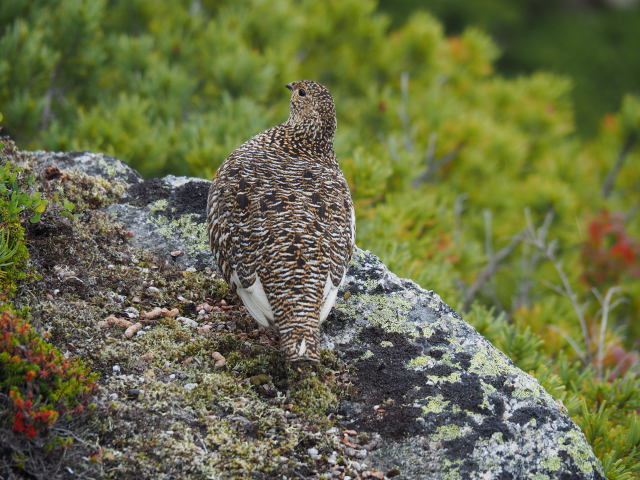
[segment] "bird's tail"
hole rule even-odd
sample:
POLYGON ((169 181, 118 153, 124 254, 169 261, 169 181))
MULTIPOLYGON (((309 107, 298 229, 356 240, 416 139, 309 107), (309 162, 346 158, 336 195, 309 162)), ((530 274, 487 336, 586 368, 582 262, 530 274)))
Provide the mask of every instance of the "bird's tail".
POLYGON ((287 360, 293 363, 302 362, 319 362, 319 325, 317 319, 315 320, 305 318, 303 319, 295 319, 282 322, 278 322, 280 335, 280 349, 287 360))

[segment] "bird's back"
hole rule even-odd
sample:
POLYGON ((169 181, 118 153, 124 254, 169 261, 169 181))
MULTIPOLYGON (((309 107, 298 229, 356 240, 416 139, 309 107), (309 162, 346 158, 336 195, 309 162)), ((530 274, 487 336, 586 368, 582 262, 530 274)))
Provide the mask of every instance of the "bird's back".
POLYGON ((318 151, 298 147, 284 124, 263 132, 242 145, 228 157, 217 173, 210 190, 208 204, 209 235, 212 251, 225 279, 234 287, 252 315, 259 323, 276 327, 281 333, 281 348, 290 359, 317 360, 318 327, 333 306, 338 287, 345 274, 354 241, 353 209, 349 190, 332 150, 318 151))

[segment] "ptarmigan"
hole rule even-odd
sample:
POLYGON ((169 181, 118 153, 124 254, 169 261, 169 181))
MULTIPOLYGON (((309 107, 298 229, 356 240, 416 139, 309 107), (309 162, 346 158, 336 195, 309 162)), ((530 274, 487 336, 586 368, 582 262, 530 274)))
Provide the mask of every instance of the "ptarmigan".
POLYGON ((344 278, 355 240, 355 216, 348 186, 336 160, 333 143, 336 126, 335 106, 331 95, 325 87, 312 81, 305 80, 287 84, 291 92, 290 115, 287 121, 260 133, 243 144, 228 157, 218 170, 208 195, 208 229, 210 245, 216 261, 225 279, 236 292, 253 318, 262 326, 276 328, 280 334, 280 348, 286 358, 293 362, 318 360, 319 326, 326 318, 335 302, 339 286, 344 278))

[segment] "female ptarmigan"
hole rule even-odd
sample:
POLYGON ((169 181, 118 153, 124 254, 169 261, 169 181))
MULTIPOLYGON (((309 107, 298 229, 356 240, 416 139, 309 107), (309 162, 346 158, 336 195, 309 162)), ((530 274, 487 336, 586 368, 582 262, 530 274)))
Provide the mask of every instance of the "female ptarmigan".
POLYGON ((237 293, 251 315, 260 325, 274 327, 279 331, 281 350, 291 362, 318 360, 319 325, 328 315, 335 302, 339 286, 345 275, 355 239, 355 218, 349 189, 337 162, 333 146, 333 139, 336 128, 336 115, 332 96, 325 87, 312 81, 304 80, 286 85, 292 91, 289 117, 287 121, 260 133, 243 144, 228 157, 219 169, 210 189, 208 199, 208 228, 210 245, 218 265, 225 279, 237 293))

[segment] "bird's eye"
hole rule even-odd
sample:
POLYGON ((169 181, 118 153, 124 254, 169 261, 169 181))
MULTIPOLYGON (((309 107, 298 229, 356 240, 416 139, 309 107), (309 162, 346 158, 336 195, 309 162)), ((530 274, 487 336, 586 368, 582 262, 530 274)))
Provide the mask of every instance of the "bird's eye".
POLYGON ((306 96, 306 91, 303 89, 299 89, 298 94, 303 97, 306 96))

